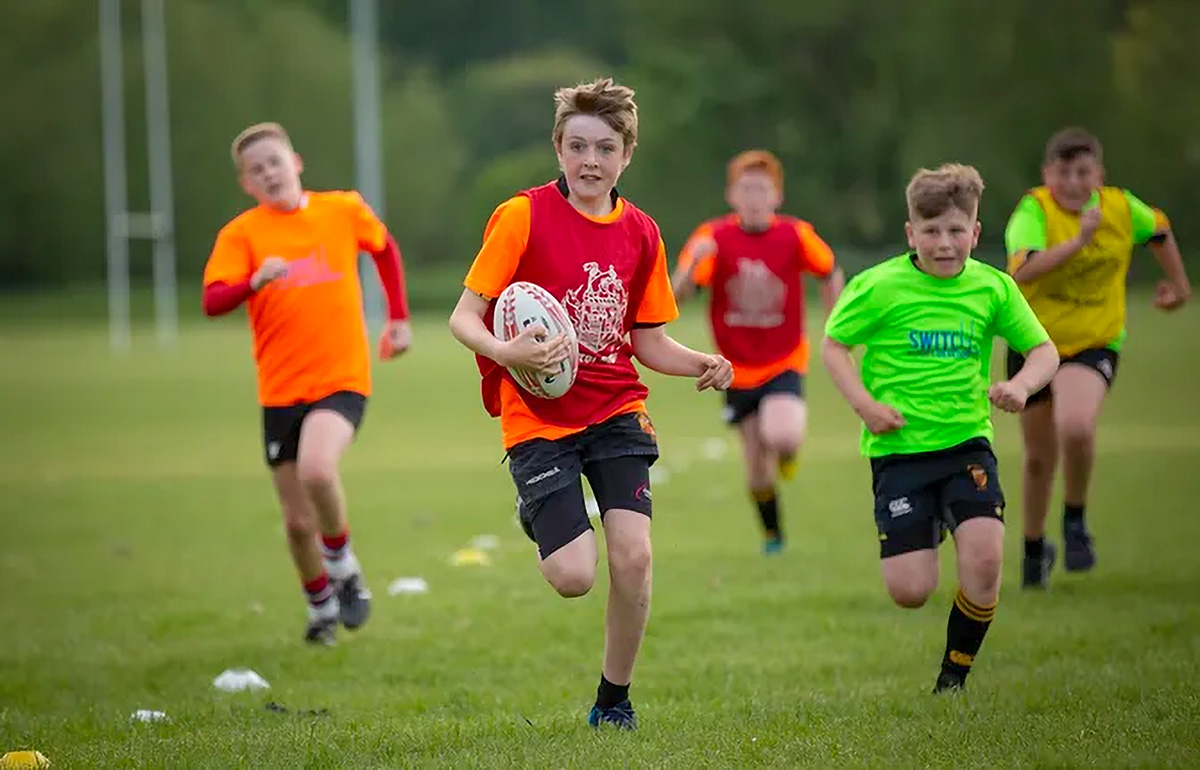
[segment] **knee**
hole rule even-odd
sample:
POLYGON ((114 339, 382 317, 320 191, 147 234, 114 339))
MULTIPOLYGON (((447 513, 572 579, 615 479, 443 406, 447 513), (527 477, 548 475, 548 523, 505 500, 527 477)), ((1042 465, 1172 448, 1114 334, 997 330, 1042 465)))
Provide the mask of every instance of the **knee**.
POLYGON ((565 598, 576 598, 586 595, 593 586, 595 577, 595 567, 584 564, 564 564, 545 570, 547 580, 560 595, 565 598))
POLYGON ((324 489, 334 486, 337 480, 337 470, 335 464, 322 458, 318 459, 303 458, 297 465, 297 478, 306 489, 324 489))
POLYGON ((1002 567, 1002 554, 1001 549, 998 545, 994 547, 975 549, 964 555, 963 565, 970 573, 972 583, 981 591, 989 594, 996 591, 1000 582, 1002 567))
POLYGON ((1095 439, 1095 426, 1091 421, 1084 419, 1073 419, 1062 422, 1059 427, 1060 440, 1065 447, 1075 448, 1090 447, 1095 439))
POLYGON ((1045 478, 1049 477, 1053 474, 1055 463, 1055 458, 1051 452, 1029 452, 1024 459, 1024 466, 1025 472, 1028 476, 1036 478, 1045 478))
POLYGON ((764 447, 771 453, 782 455, 794 455, 799 451, 802 441, 801 431, 784 426, 776 426, 768 427, 764 426, 762 440, 764 447))
POLYGON ((608 557, 613 581, 621 586, 640 586, 644 584, 650 573, 652 560, 652 552, 649 539, 639 539, 623 543, 618 547, 611 550, 608 557))
POLYGON ((788 456, 797 454, 801 446, 801 437, 797 434, 789 432, 781 432, 780 434, 772 437, 768 444, 769 448, 775 453, 781 455, 788 456))
POLYGON ((900 607, 908 609, 916 609, 924 606, 936 587, 936 582, 924 577, 897 579, 890 580, 887 584, 888 593, 894 603, 900 607))

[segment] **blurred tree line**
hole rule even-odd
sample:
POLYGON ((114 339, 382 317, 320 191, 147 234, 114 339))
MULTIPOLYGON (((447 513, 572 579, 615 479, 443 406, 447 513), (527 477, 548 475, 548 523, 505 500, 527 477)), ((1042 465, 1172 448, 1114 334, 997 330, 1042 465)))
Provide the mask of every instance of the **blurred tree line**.
MULTIPOLYGON (((873 260, 902 245, 903 187, 914 169, 956 159, 979 167, 988 185, 981 214, 988 243, 999 245, 1006 218, 1023 190, 1037 182, 1044 140, 1063 124, 1086 124, 1106 142, 1108 177, 1169 212, 1191 265, 1200 253, 1200 46, 1200 3, 1193 0, 804 0, 688 0, 589 2, 581 0, 438 1, 381 0, 386 218, 411 265, 459 272, 471 260, 492 207, 515 191, 550 178, 557 170, 549 142, 553 88, 608 73, 637 89, 642 122, 639 146, 622 191, 658 219, 672 254, 697 222, 722 211, 724 163, 742 148, 761 147, 778 152, 787 167, 786 210, 812 221, 835 247, 873 260)), ((354 186, 351 66, 346 0, 169 0, 167 13, 177 237, 181 281, 196 281, 218 227, 250 203, 236 184, 227 145, 244 124, 277 119, 290 129, 313 189, 354 186)), ((105 267, 97 14, 93 0, 5 2, 0 17, 0 287, 103 282, 105 267)), ((125 0, 125 49, 130 208, 147 208, 144 114, 137 2, 125 0)), ((149 273, 149 245, 135 244, 132 256, 138 276, 149 273)))

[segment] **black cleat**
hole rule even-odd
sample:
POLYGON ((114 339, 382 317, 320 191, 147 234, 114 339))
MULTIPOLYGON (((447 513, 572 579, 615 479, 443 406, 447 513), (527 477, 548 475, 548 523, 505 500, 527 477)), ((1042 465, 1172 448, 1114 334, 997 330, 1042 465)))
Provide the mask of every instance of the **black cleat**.
POLYGON ((1096 556, 1091 535, 1083 521, 1074 522, 1064 521, 1064 565, 1066 570, 1070 572, 1078 572, 1087 571, 1093 568, 1096 562, 1096 556))
POLYGON ((603 725, 610 725, 620 730, 633 731, 637 729, 637 720, 635 712, 629 700, 626 700, 610 708, 602 709, 594 704, 588 716, 588 724, 593 728, 599 728, 603 725))
POLYGON ((945 692, 958 692, 965 689, 965 674, 943 668, 939 675, 933 690, 933 694, 939 694, 945 692))
POLYGON ((338 601, 340 606, 339 616, 342 624, 349 630, 356 630, 366 622, 370 614, 372 594, 363 581, 360 571, 339 582, 337 592, 338 601))
POLYGON ((1023 558, 1023 572, 1022 587, 1044 589, 1047 585, 1048 578, 1056 561, 1056 549, 1053 543, 1047 541, 1044 543, 1042 557, 1038 559, 1027 557, 1023 558))

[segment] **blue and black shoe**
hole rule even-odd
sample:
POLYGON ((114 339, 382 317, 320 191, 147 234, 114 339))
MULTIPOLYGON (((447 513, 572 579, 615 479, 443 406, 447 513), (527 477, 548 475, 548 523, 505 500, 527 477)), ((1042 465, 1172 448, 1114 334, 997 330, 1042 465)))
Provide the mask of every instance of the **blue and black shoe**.
POLYGON ((764 542, 762 551, 764 555, 777 555, 782 553, 784 549, 784 539, 780 536, 776 535, 767 538, 764 542))
POLYGON ((1043 546, 1043 552, 1041 558, 1024 557, 1022 571, 1022 587, 1028 589, 1032 588, 1043 589, 1047 587, 1048 579, 1056 560, 1056 549, 1053 543, 1046 541, 1043 546))
POLYGON ((1084 521, 1069 521, 1064 521, 1064 564, 1066 571, 1075 572, 1087 571, 1093 568, 1096 562, 1096 554, 1094 548, 1093 541, 1084 521))
POLYGON ((593 706, 588 716, 588 725, 597 729, 603 725, 612 725, 618 729, 632 731, 637 729, 637 718, 631 703, 628 699, 610 708, 601 709, 597 704, 593 706))

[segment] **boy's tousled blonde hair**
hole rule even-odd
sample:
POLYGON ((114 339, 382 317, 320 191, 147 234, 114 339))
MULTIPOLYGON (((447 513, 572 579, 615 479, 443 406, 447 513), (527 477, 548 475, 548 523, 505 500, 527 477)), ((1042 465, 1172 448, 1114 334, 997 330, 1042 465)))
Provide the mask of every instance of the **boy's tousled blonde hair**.
POLYGON ((578 115, 592 115, 602 120, 622 137, 626 152, 630 152, 636 144, 638 131, 638 113, 633 90, 617 84, 610 78, 605 77, 592 82, 558 89, 555 93, 555 118, 552 135, 555 147, 560 146, 566 121, 578 115))
POLYGON ((762 172, 770 176, 781 194, 783 190, 783 168, 781 162, 773 153, 763 150, 748 150, 737 155, 729 162, 727 170, 727 185, 733 185, 742 174, 753 171, 762 172))
POLYGON ((236 167, 240 170, 241 166, 242 155, 247 148, 255 142, 265 138, 277 138, 291 147, 291 141, 287 132, 280 124, 273 122, 262 122, 250 126, 242 130, 233 141, 231 145, 231 156, 236 167))
POLYGON ((972 166, 960 164, 945 164, 934 170, 922 168, 911 179, 906 190, 906 196, 910 220, 935 218, 954 208, 973 216, 977 214, 979 201, 984 189, 984 183, 978 171, 972 166))

